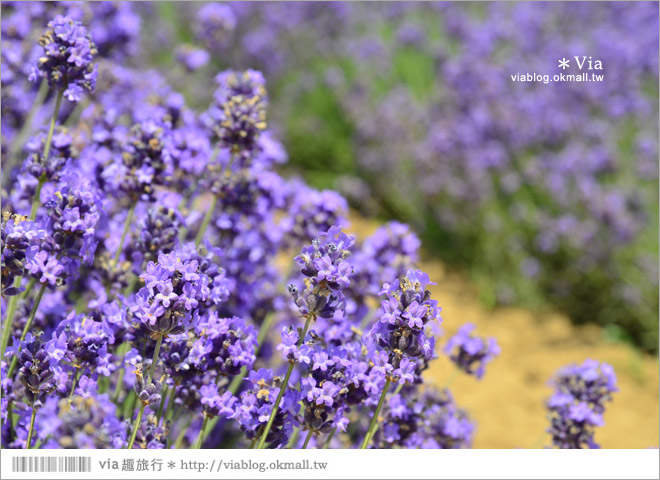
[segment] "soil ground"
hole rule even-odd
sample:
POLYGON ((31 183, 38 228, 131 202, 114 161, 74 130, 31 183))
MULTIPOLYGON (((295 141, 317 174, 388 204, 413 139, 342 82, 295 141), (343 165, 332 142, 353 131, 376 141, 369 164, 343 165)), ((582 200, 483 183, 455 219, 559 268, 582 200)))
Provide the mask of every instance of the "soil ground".
MULTIPOLYGON (((608 340, 600 327, 594 325, 578 326, 571 323, 569 318, 559 313, 540 313, 518 308, 485 309, 479 303, 475 288, 461 275, 450 271, 439 261, 426 258, 419 265, 438 284, 430 288, 442 309, 444 335, 439 344, 439 348, 466 322, 475 323, 479 334, 496 337, 502 349, 501 355, 488 366, 484 378, 480 381, 464 374, 454 374, 456 370, 445 355, 433 361, 426 377, 429 382, 441 386, 449 383, 457 403, 468 411, 477 424, 473 448, 540 448, 550 445, 549 436, 544 432, 548 425, 543 401, 552 394, 546 382, 561 366, 571 363, 580 363, 589 358, 609 363, 617 373, 619 389, 604 414, 605 426, 598 429, 595 438, 602 448, 646 448, 659 446, 659 358, 642 353, 630 345, 608 340)), ((351 230, 363 238, 377 227, 376 223, 353 217, 351 230)))

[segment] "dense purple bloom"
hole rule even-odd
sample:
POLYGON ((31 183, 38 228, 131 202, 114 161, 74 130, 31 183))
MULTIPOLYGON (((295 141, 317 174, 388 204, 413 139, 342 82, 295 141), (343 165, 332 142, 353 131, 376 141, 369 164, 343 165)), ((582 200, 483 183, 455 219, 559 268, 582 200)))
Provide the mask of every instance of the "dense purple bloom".
POLYGON ((149 120, 135 125, 131 130, 129 136, 125 141, 122 152, 113 153, 112 161, 107 164, 102 173, 102 179, 114 190, 125 193, 133 200, 141 199, 148 200, 153 198, 155 186, 168 184, 173 173, 173 158, 175 154, 175 149, 169 126, 149 120))
POLYGON ((237 399, 229 392, 224 392, 221 396, 218 392, 218 387, 215 385, 204 385, 200 391, 204 414, 208 417, 212 418, 220 415, 221 416, 229 417, 233 415, 234 411, 233 406, 237 399))
POLYGON ((594 440, 594 433, 595 427, 604 425, 602 416, 605 409, 605 403, 611 400, 612 394, 617 391, 615 372, 610 365, 593 360, 587 360, 581 365, 572 365, 564 367, 558 371, 552 382, 555 392, 547 402, 547 407, 550 413, 551 427, 547 430, 552 436, 553 445, 559 448, 600 448, 594 440))
POLYGON ((22 277, 25 273, 27 256, 32 256, 32 252, 38 250, 38 243, 45 234, 45 230, 36 223, 24 217, 3 212, 1 227, 2 271, 2 296, 13 296, 25 290, 21 285, 14 285, 16 277, 22 277))
POLYGON ((175 56, 178 62, 189 72, 193 72, 201 68, 209 62, 209 54, 206 50, 187 45, 183 45, 176 49, 175 56))
POLYGON ((157 335, 163 335, 179 333, 191 327, 193 322, 198 320, 200 303, 205 302, 210 294, 209 277, 199 272, 199 262, 195 260, 181 260, 181 252, 176 251, 168 254, 160 254, 157 263, 152 261, 147 264, 146 272, 141 275, 146 285, 135 296, 136 304, 131 307, 131 311, 142 324, 150 331, 157 335))
POLYGON ((354 242, 354 238, 347 235, 341 231, 339 227, 333 226, 327 232, 323 233, 308 246, 304 247, 301 254, 294 259, 300 265, 302 274, 304 278, 305 289, 301 292, 295 284, 290 284, 288 288, 289 292, 302 315, 327 318, 331 317, 338 311, 345 311, 345 299, 342 291, 350 285, 350 277, 354 269, 346 260, 351 253, 351 248, 354 242))
POLYGON ((475 427, 466 412, 456 405, 451 394, 448 390, 439 391, 434 389, 427 389, 419 399, 407 394, 399 394, 393 395, 389 398, 382 425, 377 432, 375 438, 376 442, 381 448, 396 446, 407 448, 434 448, 447 449, 470 448, 475 427))
POLYGON ((138 235, 134 242, 129 246, 130 256, 134 263, 135 271, 139 274, 144 266, 149 262, 156 261, 159 255, 169 253, 179 244, 178 239, 178 235, 179 229, 183 223, 182 215, 176 210, 168 207, 162 204, 158 203, 149 208, 146 214, 138 223, 138 235))
POLYGON ((219 142, 218 146, 229 150, 233 153, 245 154, 251 152, 255 147, 262 131, 266 129, 266 113, 268 101, 265 85, 265 79, 261 73, 253 70, 238 72, 229 70, 221 73, 216 76, 217 89, 214 94, 214 101, 207 113, 207 118, 208 127, 212 129, 219 142))
POLYGON ((90 34, 80 22, 58 15, 55 19, 48 23, 49 28, 39 41, 44 50, 44 54, 33 68, 30 74, 30 80, 35 81, 44 76, 52 88, 63 90, 64 96, 71 102, 80 102, 84 90, 93 92, 96 84, 97 66, 92 64, 93 57, 97 52, 96 46, 92 41, 90 34))
POLYGON ((162 449, 166 448, 170 431, 170 421, 159 421, 155 415, 147 415, 139 427, 135 443, 133 448, 142 449, 162 449))
POLYGON ((236 317, 228 318, 219 318, 216 312, 212 311, 199 321, 196 327, 200 337, 193 343, 189 357, 191 363, 202 370, 211 371, 222 377, 232 377, 240 373, 243 368, 250 370, 256 358, 255 351, 257 344, 257 330, 240 318, 236 317))
POLYGON ((230 5, 217 3, 207 3, 198 10, 194 24, 197 30, 196 33, 197 39, 201 42, 211 51, 216 51, 226 46, 228 41, 236 26, 236 17, 230 5))
POLYGON ((111 356, 108 352, 108 344, 112 338, 106 329, 106 325, 82 314, 77 315, 72 311, 67 318, 59 323, 57 331, 58 336, 53 338, 66 346, 66 350, 62 351, 61 346, 58 350, 62 352, 64 358, 74 367, 75 371, 85 372, 89 369, 98 373, 103 376, 109 376, 116 367, 111 360, 111 356))
MULTIPOLYGON (((248 380, 250 385, 245 391, 241 393, 240 400, 236 405, 233 418, 238 421, 241 429, 249 440, 258 439, 269 418, 275 401, 281 387, 282 378, 273 376, 272 370, 261 369, 249 373, 248 380)), ((288 388, 285 393, 266 441, 269 448, 284 447, 287 443, 293 427, 293 420, 297 409, 298 395, 296 391, 288 388)))
POLYGON ((43 158, 44 145, 46 138, 46 134, 42 132, 27 143, 25 149, 29 154, 23 164, 23 170, 38 179, 48 181, 57 181, 62 173, 66 170, 72 159, 75 155, 72 145, 72 138, 67 129, 59 126, 56 130, 52 138, 51 147, 48 158, 43 158))
POLYGON ((82 263, 88 264, 92 263, 97 245, 95 233, 103 211, 98 192, 90 182, 73 173, 66 173, 54 193, 47 199, 44 205, 47 210, 47 226, 46 233, 39 243, 37 248, 29 250, 26 259, 26 270, 40 283, 52 287, 66 283, 69 278, 77 278, 82 263))
POLYGON ((494 338, 483 338, 471 334, 472 331, 476 329, 476 326, 468 323, 462 326, 459 330, 456 335, 450 338, 445 347, 444 351, 458 368, 470 375, 474 375, 476 378, 481 379, 485 372, 485 365, 493 360, 500 352, 499 346, 494 338))
POLYGON ((41 340, 37 337, 33 337, 31 333, 27 333, 24 341, 15 344, 14 353, 17 357, 18 361, 18 378, 25 388, 25 393, 27 404, 34 409, 41 408, 46 400, 47 396, 52 393, 57 389, 56 371, 54 367, 56 364, 48 354, 41 340))
POLYGON ((430 281, 428 275, 418 270, 409 270, 406 275, 390 283, 384 283, 381 293, 388 297, 381 302, 380 318, 372 327, 369 333, 369 339, 377 350, 374 354, 374 362, 382 368, 385 375, 394 375, 393 380, 404 383, 418 377, 416 361, 426 362, 433 358, 435 341, 434 337, 427 332, 427 325, 432 321, 441 323, 440 313, 441 309, 426 288, 430 281))
POLYGON ((291 241, 297 244, 300 242, 307 243, 310 239, 318 237, 321 233, 328 231, 333 226, 344 227, 348 223, 345 217, 348 211, 348 206, 346 200, 336 192, 328 190, 318 191, 310 188, 302 182, 294 180, 287 185, 288 191, 287 208, 290 214, 283 219, 281 226, 287 235, 291 237, 291 241))

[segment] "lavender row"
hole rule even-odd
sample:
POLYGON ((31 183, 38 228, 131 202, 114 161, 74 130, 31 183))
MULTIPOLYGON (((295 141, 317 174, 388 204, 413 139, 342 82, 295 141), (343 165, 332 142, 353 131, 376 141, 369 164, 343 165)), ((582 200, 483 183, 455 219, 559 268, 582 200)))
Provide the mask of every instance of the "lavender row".
MULTIPOLYGON (((140 52, 140 17, 130 4, 26 3, 3 5, 3 156, 1 407, 1 445, 12 448, 214 448, 231 446, 257 448, 463 448, 471 446, 476 424, 448 390, 436 390, 422 375, 437 355, 442 310, 428 288, 432 280, 416 266, 420 241, 407 225, 392 221, 361 241, 345 233, 347 202, 338 192, 314 190, 299 179, 282 177, 278 171, 288 155, 272 130, 265 77, 258 70, 226 70, 214 76, 215 91, 203 108, 193 108, 164 76, 151 69, 140 52)), ((589 363, 560 372, 549 407, 553 445, 563 448, 597 447, 592 437, 617 381, 610 366, 589 363)), ((458 370, 480 379, 500 351, 495 339, 478 336, 468 324, 446 342, 444 350, 458 370)), ((220 45, 232 24, 227 10, 213 5, 199 37, 220 45)))
POLYGON ((229 2, 221 5, 207 4, 196 12, 178 11, 189 26, 194 52, 185 61, 189 67, 200 68, 200 54, 208 65, 237 65, 262 68, 277 95, 277 118, 285 133, 295 163, 308 170, 310 178, 328 181, 318 162, 328 165, 335 177, 334 185, 356 206, 366 211, 383 211, 410 223, 441 256, 470 269, 488 304, 557 305, 577 320, 613 325, 647 349, 657 349, 658 272, 657 265, 658 134, 658 7, 653 2, 574 4, 488 2, 465 5, 449 2, 366 4, 315 2, 294 4, 229 2), (510 76, 529 73, 542 75, 595 73, 604 76, 601 82, 513 82, 510 76), (570 58, 571 69, 560 70, 557 61, 570 58))

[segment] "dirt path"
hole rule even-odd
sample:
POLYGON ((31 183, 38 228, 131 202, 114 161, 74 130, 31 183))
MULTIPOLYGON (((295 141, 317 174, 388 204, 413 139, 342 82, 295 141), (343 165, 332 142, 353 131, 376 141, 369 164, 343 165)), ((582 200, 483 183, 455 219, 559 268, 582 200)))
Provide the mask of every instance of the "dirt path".
MULTIPOLYGON (((466 322, 474 322, 481 334, 495 336, 503 350, 501 356, 488 366, 484 379, 480 381, 466 375, 452 375, 454 368, 445 355, 433 362, 427 376, 428 380, 440 386, 451 380, 451 388, 458 404, 467 409, 477 424, 474 448, 539 448, 550 444, 548 435, 543 432, 548 426, 543 401, 552 393, 546 382, 560 366, 591 358, 611 364, 616 371, 620 390, 609 405, 604 417, 606 425, 597 431, 596 440, 604 448, 646 448, 659 446, 659 366, 657 358, 642 354, 629 345, 608 341, 598 326, 575 326, 563 315, 538 313, 516 308, 502 308, 490 311, 481 307, 473 287, 462 276, 451 273, 438 261, 427 259, 420 265, 438 285, 431 288, 434 297, 443 308, 443 329, 446 336, 439 342, 443 347, 446 339, 466 322)), ((362 238, 377 227, 376 223, 352 218, 352 230, 362 238)))

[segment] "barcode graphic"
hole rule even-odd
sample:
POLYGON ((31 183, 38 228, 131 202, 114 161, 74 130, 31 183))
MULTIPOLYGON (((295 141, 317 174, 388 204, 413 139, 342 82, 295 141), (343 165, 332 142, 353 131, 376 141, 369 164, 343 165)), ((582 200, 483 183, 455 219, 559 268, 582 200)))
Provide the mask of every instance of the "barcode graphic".
POLYGON ((12 457, 12 472, 29 473, 69 472, 73 473, 80 472, 91 472, 91 457, 85 457, 81 456, 69 457, 42 456, 38 457, 12 457))

